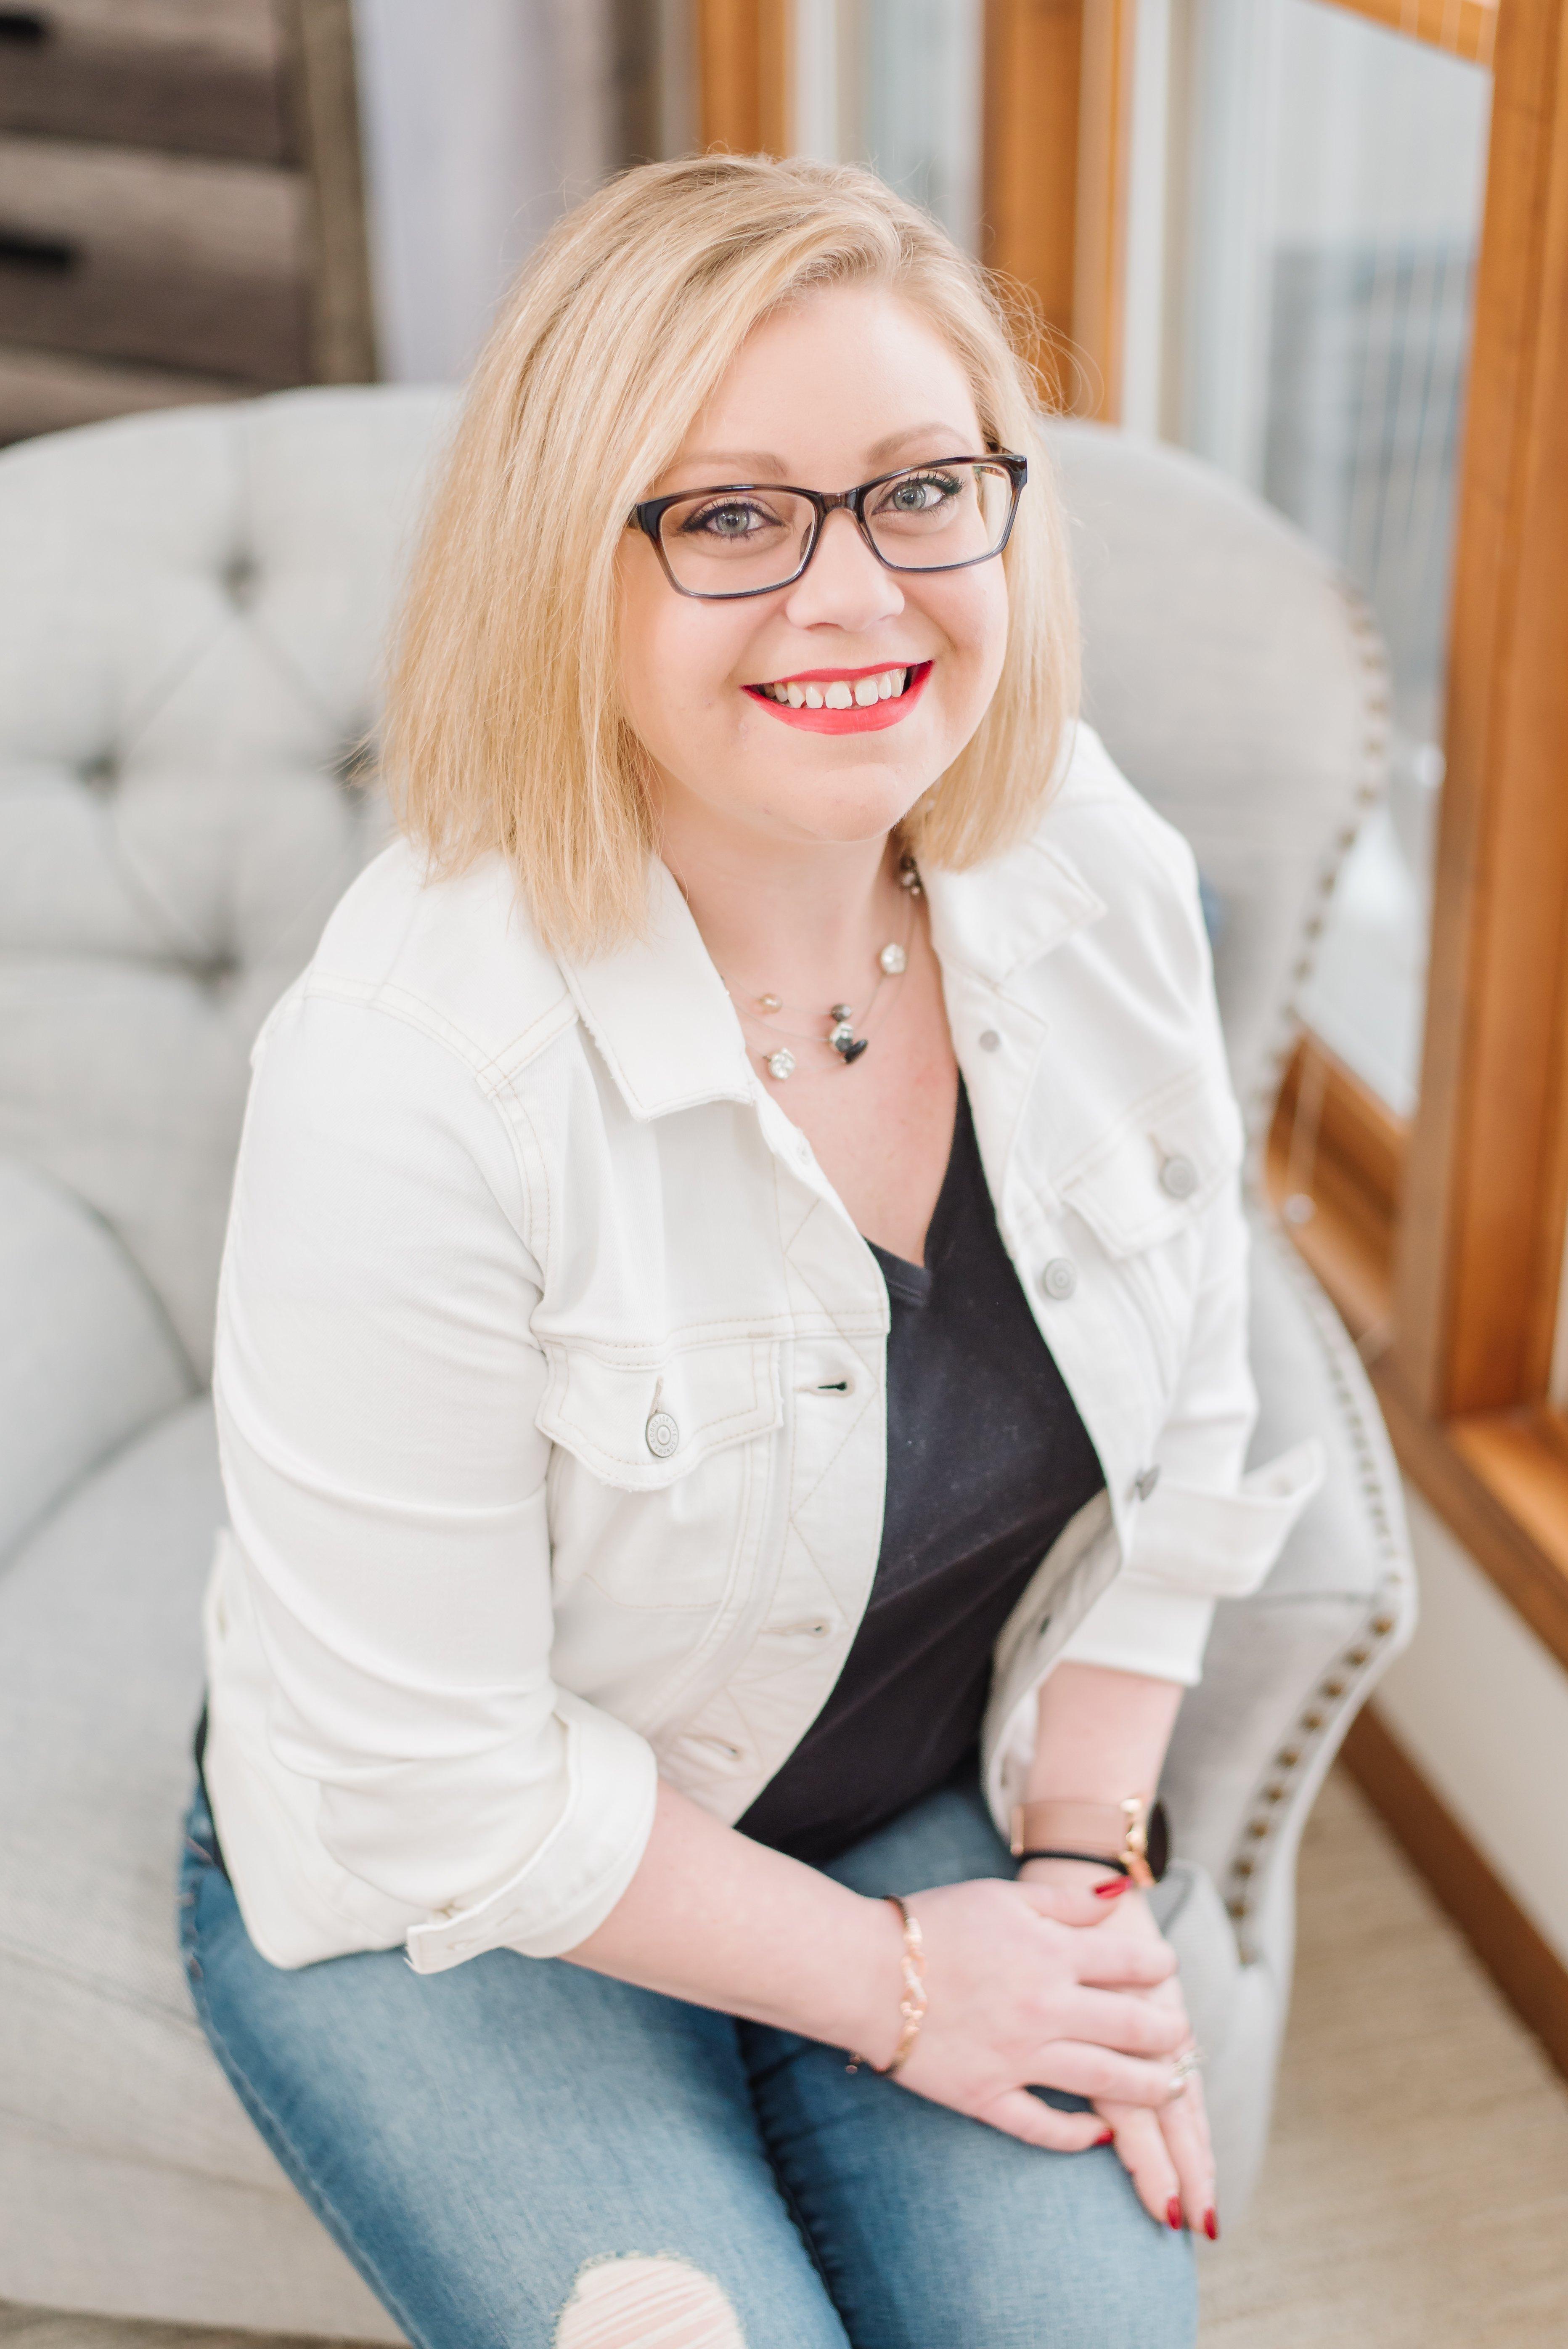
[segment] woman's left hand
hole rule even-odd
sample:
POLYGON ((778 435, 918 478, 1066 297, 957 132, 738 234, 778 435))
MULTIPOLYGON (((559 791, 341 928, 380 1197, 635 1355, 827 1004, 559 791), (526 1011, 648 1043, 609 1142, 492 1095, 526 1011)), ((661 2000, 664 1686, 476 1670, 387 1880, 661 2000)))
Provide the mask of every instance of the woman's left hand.
MULTIPOLYGON (((1094 2108, 1115 2136, 1115 2147, 1145 2208, 1157 2221, 1177 2227, 1182 2224, 1216 2240, 1215 2173, 1200 2071, 1190 2072, 1180 2094, 1160 2108, 1097 2101, 1094 2108)), ((1130 1889, 1114 1899, 1110 1915, 1098 1930, 1163 1942, 1163 1938, 1142 1893, 1130 1889)), ((1150 2002, 1185 2012, 1179 1979, 1174 1973, 1166 1982, 1141 1995, 1150 2002)))

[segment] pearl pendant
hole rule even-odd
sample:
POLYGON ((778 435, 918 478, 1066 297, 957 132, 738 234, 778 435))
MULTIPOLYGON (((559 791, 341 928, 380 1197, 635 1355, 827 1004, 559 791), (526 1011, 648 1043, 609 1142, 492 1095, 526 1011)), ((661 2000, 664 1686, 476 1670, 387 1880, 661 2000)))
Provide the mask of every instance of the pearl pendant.
POLYGON ((794 1056, 786 1048, 781 1048, 768 1057, 766 1063, 769 1073, 776 1080, 781 1081, 789 1078, 794 1071, 796 1065, 794 1056))
POLYGON ((895 942, 884 946, 878 957, 881 969, 887 975, 900 975, 905 970, 907 960, 905 950, 903 946, 895 942))
POLYGON ((765 993, 758 998, 758 1007, 763 1012, 771 1014, 779 1011, 782 1007, 781 998, 772 993, 765 993))

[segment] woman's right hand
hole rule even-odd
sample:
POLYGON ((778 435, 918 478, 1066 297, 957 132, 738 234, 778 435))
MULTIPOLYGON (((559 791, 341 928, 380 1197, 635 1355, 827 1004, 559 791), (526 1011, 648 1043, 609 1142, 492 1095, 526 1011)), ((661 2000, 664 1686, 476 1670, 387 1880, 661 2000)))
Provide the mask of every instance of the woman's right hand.
MULTIPOLYGON (((923 1939, 928 2005, 919 2034, 897 2078, 908 2088, 1029 2143, 1066 2152, 1084 2149, 1104 2137, 1105 2125, 1096 2113, 1061 2112, 1027 2090, 1037 2085, 1124 2105, 1162 2106, 1171 2096, 1171 2058, 1190 2034, 1181 2011, 1150 2003, 1145 1994, 1174 1971, 1175 1957, 1162 1942, 1100 1932, 1109 1907, 1088 1890, 999 1879, 979 1879, 927 1890, 909 1897, 923 1939)), ((897 2044, 902 1935, 897 1914, 889 1907, 889 1976, 881 1990, 887 2012, 867 2056, 885 2065, 897 2044)))

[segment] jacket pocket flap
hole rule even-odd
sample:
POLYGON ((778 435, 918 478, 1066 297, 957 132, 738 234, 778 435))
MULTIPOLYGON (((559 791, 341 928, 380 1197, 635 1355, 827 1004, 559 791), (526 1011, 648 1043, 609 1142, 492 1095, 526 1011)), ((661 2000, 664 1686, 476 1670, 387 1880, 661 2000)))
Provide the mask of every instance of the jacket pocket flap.
POLYGON ((1139 1105, 1057 1184, 1062 1198, 1088 1224, 1109 1255, 1122 1258, 1177 1235, 1215 1195, 1243 1161, 1244 1136, 1240 1112, 1227 1083, 1203 1069, 1184 1076, 1139 1105))
POLYGON ((667 1487, 712 1454, 777 1428, 783 1419, 777 1338, 747 1336, 691 1344, 659 1354, 648 1348, 606 1353, 589 1343, 547 1343, 552 1375, 536 1422, 542 1433, 572 1453, 596 1478, 624 1490, 647 1491, 667 1487))

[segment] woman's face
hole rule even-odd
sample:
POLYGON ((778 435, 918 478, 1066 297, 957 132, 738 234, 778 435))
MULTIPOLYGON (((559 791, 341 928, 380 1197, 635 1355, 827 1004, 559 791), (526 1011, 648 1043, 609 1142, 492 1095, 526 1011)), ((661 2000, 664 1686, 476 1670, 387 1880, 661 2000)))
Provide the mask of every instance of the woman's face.
MULTIPOLYGON (((623 680, 629 719, 655 761, 666 819, 802 844, 866 840, 886 833, 951 763, 977 728, 1001 674, 1007 622, 1006 575, 999 558, 946 573, 894 573, 879 563, 848 514, 832 512, 804 576, 774 593, 729 601, 699 601, 675 592, 644 533, 627 532, 621 558, 623 680), (817 711, 803 698, 809 684, 817 695, 890 672, 904 674, 904 692, 846 712, 817 711), (761 691, 796 682, 801 706, 761 691)), ((973 398, 960 362, 923 317, 883 288, 851 286, 821 290, 754 330, 665 476, 645 488, 649 497, 735 483, 788 483, 830 492, 926 460, 985 453, 973 398)))

